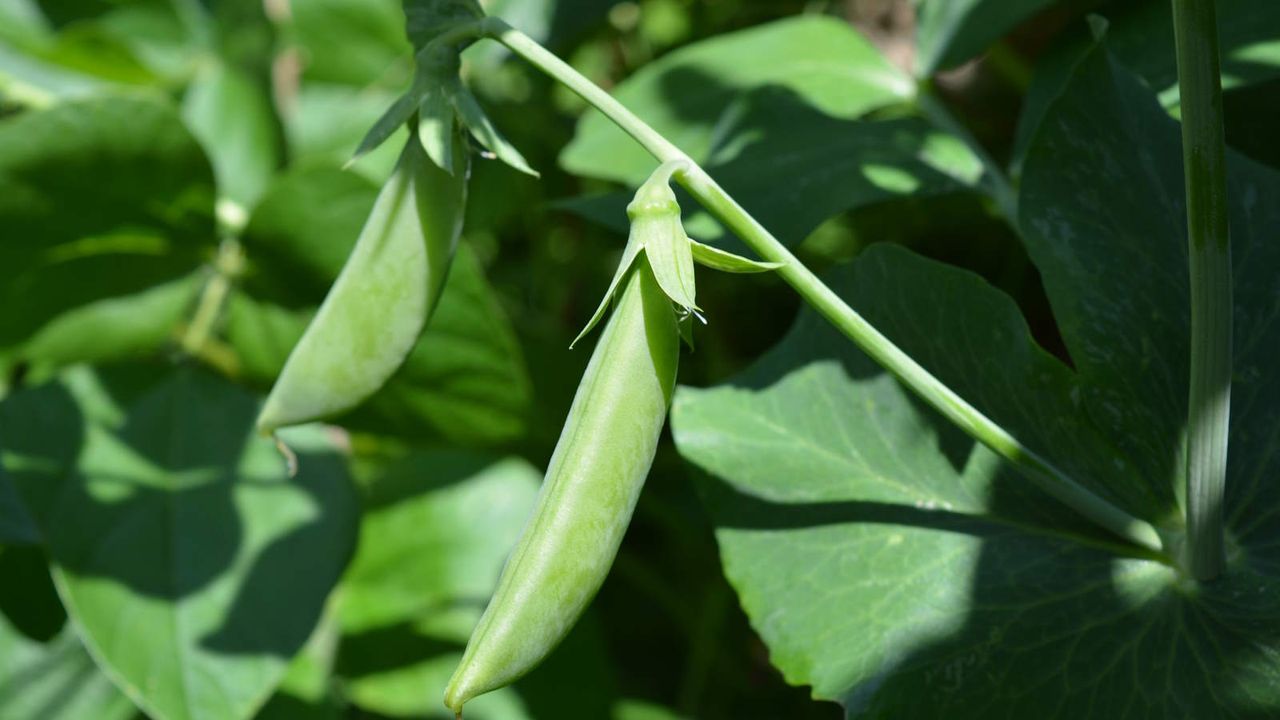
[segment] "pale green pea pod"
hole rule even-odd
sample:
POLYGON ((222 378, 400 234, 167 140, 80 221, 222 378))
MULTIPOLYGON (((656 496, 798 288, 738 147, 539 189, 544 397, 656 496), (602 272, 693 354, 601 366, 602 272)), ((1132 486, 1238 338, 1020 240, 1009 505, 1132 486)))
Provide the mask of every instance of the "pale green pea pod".
POLYGON ((439 298, 461 230, 464 211, 468 160, 464 152, 455 150, 453 174, 440 169, 427 157, 416 137, 410 137, 390 179, 384 184, 348 260, 305 333, 293 349, 258 418, 258 430, 272 434, 277 428, 331 417, 355 407, 379 389, 402 364, 419 337, 439 298))
POLYGON ((584 374, 553 456, 532 518, 505 567, 495 593, 471 637, 462 660, 446 688, 445 705, 460 715, 465 701, 511 683, 537 665, 564 638, 598 590, 610 569, 651 465, 670 404, 676 376, 679 340, 674 308, 656 280, 643 253, 631 269, 624 288, 584 374))

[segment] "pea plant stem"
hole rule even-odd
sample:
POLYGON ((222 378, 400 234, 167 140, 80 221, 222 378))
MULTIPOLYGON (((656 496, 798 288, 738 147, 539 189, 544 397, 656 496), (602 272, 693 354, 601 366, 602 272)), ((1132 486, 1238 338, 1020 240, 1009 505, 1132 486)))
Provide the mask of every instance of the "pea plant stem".
POLYGON ((1225 489, 1231 388, 1233 303, 1220 61, 1214 0, 1172 0, 1180 93, 1187 208, 1191 318, 1190 376, 1186 478, 1187 564, 1192 575, 1199 580, 1210 580, 1221 572, 1224 562, 1223 498, 1225 489))
POLYGON ((483 21, 487 34, 557 81, 565 85, 605 115, 662 163, 679 163, 675 178, 705 207, 763 259, 782 264, 776 272, 814 308, 863 351, 936 410, 975 439, 1005 458, 1045 491, 1100 526, 1140 546, 1159 553, 1161 541, 1153 526, 1132 516, 1085 488, 1027 447, 998 424, 986 417, 884 336, 821 281, 687 155, 600 88, 536 42, 497 18, 488 18, 483 21))

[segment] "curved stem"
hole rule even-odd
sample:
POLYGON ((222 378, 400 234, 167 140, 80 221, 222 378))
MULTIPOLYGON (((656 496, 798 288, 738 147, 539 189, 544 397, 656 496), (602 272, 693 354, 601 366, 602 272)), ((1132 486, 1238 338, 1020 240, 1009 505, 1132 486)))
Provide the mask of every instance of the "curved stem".
POLYGON ((1201 581, 1211 579, 1220 573, 1224 564, 1222 504, 1225 488, 1230 406, 1232 355, 1232 284, 1220 64, 1214 0, 1172 0, 1180 91, 1187 207, 1191 319, 1191 334, 1186 496, 1188 565, 1192 575, 1201 581))
POLYGON ((500 20, 493 18, 485 21, 491 36, 597 108, 663 163, 680 163, 675 178, 706 208, 765 260, 782 264, 776 271, 802 298, 873 359, 948 420, 1013 464, 1044 490, 1100 526, 1140 546, 1159 552, 1162 544, 1153 526, 1132 516, 1082 486, 1010 435, 1007 431, 973 407, 884 336, 821 281, 689 157, 608 94, 539 44, 500 20))

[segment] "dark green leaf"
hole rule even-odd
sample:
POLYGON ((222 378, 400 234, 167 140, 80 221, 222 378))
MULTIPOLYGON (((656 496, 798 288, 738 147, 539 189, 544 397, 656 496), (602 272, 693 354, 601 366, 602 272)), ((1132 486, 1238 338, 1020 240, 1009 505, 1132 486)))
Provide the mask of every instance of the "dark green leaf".
POLYGON ((938 71, 958 65, 983 51, 987 46, 1036 12, 1052 4, 1054 0, 917 0, 917 75, 927 77, 938 71))
MULTIPOLYGON (((1025 479, 928 410, 811 312, 755 367, 721 388, 678 393, 672 427, 682 454, 712 475, 704 483, 729 577, 776 663, 793 683, 813 684, 816 696, 841 701, 850 717, 1272 717, 1280 708, 1280 634, 1280 496, 1274 483, 1280 408, 1273 358, 1280 343, 1276 314, 1280 176, 1235 159, 1231 178, 1237 297, 1237 368, 1226 514, 1232 546, 1228 572, 1214 583, 1194 587, 1172 568, 1126 549, 1029 487, 1025 479)), ((1013 303, 972 276, 878 244, 831 280, 833 288, 897 343, 989 416, 1079 480, 1137 514, 1159 522, 1173 522, 1186 384, 1187 304, 1178 130, 1149 93, 1098 49, 1083 60, 1049 113, 1027 161, 1020 220, 1074 361, 1073 371, 1035 347, 1013 303)))
MULTIPOLYGON (((771 85, 781 86, 826 115, 849 119, 907 99, 915 92, 911 80, 889 64, 867 40, 843 22, 819 16, 805 16, 717 37, 677 51, 646 66, 617 88, 616 97, 696 161, 703 161, 716 143, 717 128, 726 109, 741 93, 771 85)), ((574 139, 559 158, 569 172, 639 185, 658 164, 638 145, 597 112, 590 112, 583 120, 574 139)))
POLYGON ((70 370, 63 381, 10 396, 0 408, 3 461, 40 526, 66 607, 92 652, 123 690, 156 719, 247 718, 266 700, 315 626, 326 599, 354 549, 356 506, 342 463, 314 428, 283 435, 300 454, 300 475, 290 480, 275 446, 252 431, 258 401, 225 382, 190 368, 159 374, 144 365, 125 371, 70 370))
MULTIPOLYGON (((463 243, 457 253, 436 312, 407 361, 378 394, 338 423, 354 429, 411 434, 417 439, 434 434, 458 442, 484 444, 505 441, 522 433, 530 396, 528 377, 514 332, 471 249, 463 243)), ((374 199, 376 187, 357 176, 326 168, 295 172, 282 177, 262 201, 242 239, 249 265, 242 292, 234 294, 229 305, 226 331, 247 379, 266 386, 275 380, 289 352, 345 262, 374 199)))
MULTIPOLYGON (((214 249, 213 178, 204 155, 171 108, 155 100, 116 98, 64 104, 42 112, 28 112, 0 121, 0 220, 10 241, 0 246, 0 304, 6 309, 0 321, 0 348, 14 348, 51 321, 88 303, 142 292, 190 274, 214 249)), ((111 327, 110 333, 128 334, 134 331, 111 327)))

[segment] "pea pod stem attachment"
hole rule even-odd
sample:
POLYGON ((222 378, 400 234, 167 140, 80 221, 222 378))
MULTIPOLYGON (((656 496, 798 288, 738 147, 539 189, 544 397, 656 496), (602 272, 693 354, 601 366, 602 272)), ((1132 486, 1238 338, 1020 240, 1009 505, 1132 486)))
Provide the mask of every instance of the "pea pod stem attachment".
POLYGON ((569 88, 615 123, 662 163, 680 162, 672 177, 765 261, 781 264, 777 272, 803 299, 876 362, 957 427, 1004 458, 1032 482, 1097 525, 1138 546, 1161 554, 1164 543, 1153 525, 1130 514, 1085 487, 964 400, 893 343, 840 298, 724 190, 716 181, 677 147, 615 99, 535 41, 499 19, 489 18, 483 21, 489 35, 540 70, 569 88))

